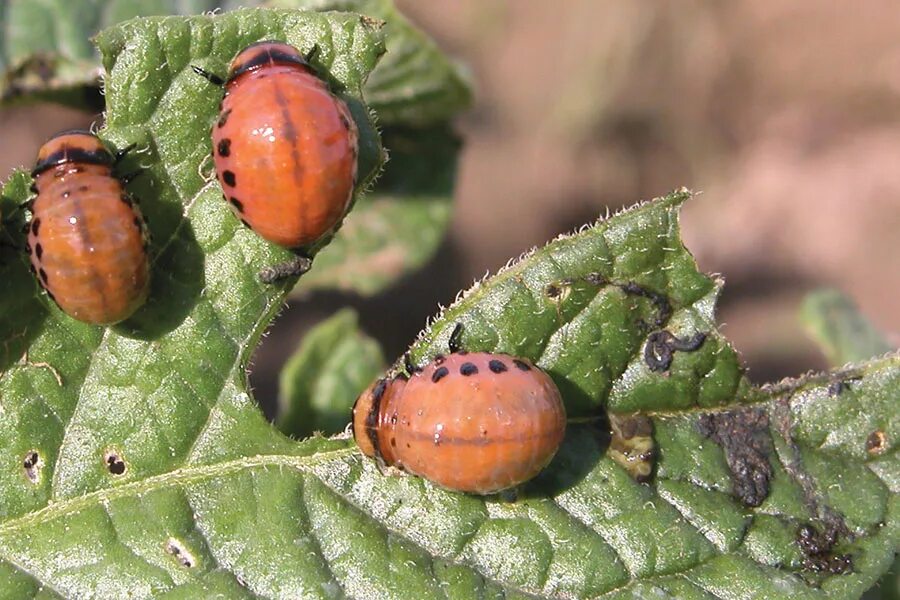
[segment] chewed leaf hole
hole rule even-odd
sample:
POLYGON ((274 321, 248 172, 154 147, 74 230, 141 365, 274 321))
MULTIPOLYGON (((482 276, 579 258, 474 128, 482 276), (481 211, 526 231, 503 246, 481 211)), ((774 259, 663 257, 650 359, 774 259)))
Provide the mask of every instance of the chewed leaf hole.
POLYGON ((127 470, 127 466, 120 453, 113 451, 107 451, 104 455, 104 462, 106 465, 109 473, 115 476, 122 476, 127 470))
POLYGON ((25 454, 22 464, 26 478, 33 484, 39 483, 41 471, 43 466, 43 461, 37 450, 31 450, 25 454))
POLYGON ((169 538, 166 543, 164 548, 166 553, 172 556, 178 561, 180 565, 186 568, 193 568, 197 563, 196 559, 184 545, 182 542, 174 538, 169 538))

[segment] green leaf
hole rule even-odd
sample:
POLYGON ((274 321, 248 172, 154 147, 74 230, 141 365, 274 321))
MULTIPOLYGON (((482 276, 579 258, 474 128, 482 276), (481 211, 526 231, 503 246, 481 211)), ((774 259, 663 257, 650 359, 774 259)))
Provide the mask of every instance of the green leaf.
MULTIPOLYGON (((78 325, 35 296, 35 284, 0 299, 39 312, 39 325, 30 330, 30 352, 0 378, 0 426, 6 467, 1 469, 0 590, 68 597, 332 597, 681 598, 857 598, 887 569, 899 545, 897 440, 900 435, 900 354, 847 369, 755 390, 746 382, 734 351, 714 327, 714 306, 720 283, 701 274, 679 239, 678 210, 689 194, 683 192, 643 205, 551 243, 470 290, 440 316, 413 349, 414 360, 443 349, 451 326, 463 322, 467 348, 509 351, 539 362, 561 386, 569 413, 577 416, 555 461, 513 498, 472 496, 440 490, 419 478, 383 473, 347 439, 288 440, 263 420, 246 390, 243 364, 281 300, 277 291, 257 284, 253 273, 272 251, 232 222, 213 185, 191 187, 185 158, 174 162, 156 149, 144 197, 164 223, 166 200, 187 212, 165 239, 154 269, 165 273, 153 301, 154 316, 109 331, 78 325), (617 412, 640 411, 652 417, 658 456, 655 478, 639 485, 608 455, 609 433, 595 422, 604 407, 617 412), (808 557, 796 541, 800 526, 835 530, 836 545, 808 557), (667 362, 663 351, 646 352, 662 329, 683 341, 705 332, 702 344, 681 344, 667 362), (853 568, 844 574, 815 572, 811 562, 840 559, 846 553, 853 568), (128 468, 119 476, 107 469, 110 452, 128 468), (758 502, 741 501, 747 485, 760 485, 758 502), (22 468, 32 449, 40 451, 40 468, 22 468)), ((146 80, 132 86, 124 65, 146 73, 147 41, 168 49, 167 64, 179 65, 170 49, 185 45, 205 57, 210 19, 136 21, 105 37, 114 41, 127 34, 127 46, 108 45, 111 92, 120 84, 132 92, 110 93, 110 137, 140 130, 140 119, 128 127, 122 101, 139 105, 146 80)), ((330 32, 338 48, 370 47, 377 56, 377 37, 364 23, 345 15, 244 13, 241 20, 279 27, 330 32)), ((186 90, 175 84, 152 92, 162 99, 151 115, 167 113, 186 90)), ((27 194, 27 178, 19 174, 4 188, 4 196, 21 201, 27 194)), ((157 148, 173 127, 156 126, 152 116, 148 124, 157 148)), ((227 28, 227 16, 211 20, 227 28)))
POLYGON ((425 264, 439 247, 450 219, 459 142, 441 126, 423 131, 392 129, 383 132, 385 145, 391 149, 390 160, 372 192, 362 197, 332 242, 317 257, 315 267, 299 281, 292 295, 302 298, 306 293, 321 289, 337 289, 371 295, 380 292, 405 274, 416 270, 425 264))
POLYGON ((891 348, 885 339, 859 311, 853 300, 838 290, 819 290, 809 294, 805 299, 801 311, 801 319, 812 337, 816 341, 830 363, 836 367, 850 362, 859 361, 888 352, 891 348))
POLYGON ((7 101, 16 98, 38 97, 75 105, 83 105, 89 98, 81 92, 83 88, 97 87, 100 78, 99 56, 88 40, 103 27, 137 16, 186 12, 198 13, 216 8, 240 6, 238 1, 190 0, 84 0, 77 2, 61 0, 9 0, 0 4, 0 69, 3 73, 0 83, 0 100, 7 101))
POLYGON ((353 404, 361 392, 379 376, 385 365, 381 350, 377 342, 359 331, 357 313, 346 307, 311 330, 284 366, 280 379, 278 428, 293 437, 305 437, 317 431, 327 434, 339 433, 346 427, 353 404))

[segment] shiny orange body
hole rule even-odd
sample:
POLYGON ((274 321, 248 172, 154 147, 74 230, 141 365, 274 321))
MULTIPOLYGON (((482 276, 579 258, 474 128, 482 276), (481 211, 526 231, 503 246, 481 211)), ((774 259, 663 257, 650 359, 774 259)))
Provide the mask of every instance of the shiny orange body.
POLYGON ((480 494, 489 494, 518 485, 537 475, 552 459, 564 437, 566 420, 564 407, 558 389, 548 375, 527 361, 500 354, 459 353, 437 358, 407 380, 380 380, 361 396, 354 407, 353 425, 355 438, 364 454, 381 458, 386 463, 426 478, 444 488, 480 494))
POLYGON ((264 238, 286 248, 302 250, 336 228, 349 208, 356 179, 358 140, 357 128, 345 103, 334 95, 294 47, 278 42, 260 42, 242 51, 232 63, 219 118, 212 130, 213 154, 217 175, 227 201, 238 218, 264 238))
POLYGON ((33 175, 35 196, 28 232, 28 247, 32 267, 41 285, 62 310, 77 320, 94 324, 112 324, 128 318, 146 299, 149 280, 149 267, 146 246, 147 236, 142 216, 128 195, 122 182, 113 175, 113 157, 98 138, 87 132, 66 132, 51 139, 40 149, 33 175))

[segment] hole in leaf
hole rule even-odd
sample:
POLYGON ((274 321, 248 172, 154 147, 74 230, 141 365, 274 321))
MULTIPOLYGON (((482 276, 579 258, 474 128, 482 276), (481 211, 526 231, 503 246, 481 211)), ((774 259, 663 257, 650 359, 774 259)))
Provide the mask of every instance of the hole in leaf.
POLYGON ((164 548, 166 553, 172 556, 178 561, 180 565, 186 568, 191 568, 195 566, 197 562, 193 555, 188 550, 184 544, 175 538, 169 538, 166 543, 164 548))
POLYGON ((31 450, 25 454, 22 464, 26 478, 33 484, 37 484, 40 479, 40 475, 43 465, 43 461, 37 450, 31 450))
POLYGON ((874 455, 880 455, 885 451, 886 445, 886 437, 884 432, 880 430, 874 430, 868 437, 866 441, 866 448, 869 454, 874 455))
POLYGON ((127 465, 121 457, 119 453, 112 451, 107 451, 104 455, 104 461, 110 474, 117 476, 123 475, 127 469, 127 465))

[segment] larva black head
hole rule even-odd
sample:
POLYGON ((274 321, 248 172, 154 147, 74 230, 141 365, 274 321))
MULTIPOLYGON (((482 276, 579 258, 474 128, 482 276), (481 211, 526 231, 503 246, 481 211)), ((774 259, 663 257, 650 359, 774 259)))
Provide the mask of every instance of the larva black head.
POLYGON ((382 378, 377 380, 359 396, 353 407, 352 430, 357 444, 365 455, 371 457, 381 458, 378 436, 378 430, 380 423, 381 404, 385 396, 392 386, 393 380, 386 378, 382 378))
POLYGON ((267 40, 254 43, 247 47, 238 54, 232 62, 226 83, 230 83, 242 74, 270 66, 280 65, 285 66, 295 66, 299 68, 309 69, 310 65, 306 57, 295 48, 287 43, 276 41, 267 40))
POLYGON ((80 163, 110 166, 114 165, 114 157, 106 148, 98 137, 88 131, 82 130, 68 130, 55 135, 42 146, 38 153, 37 160, 31 174, 34 177, 51 168, 66 163, 80 163))

